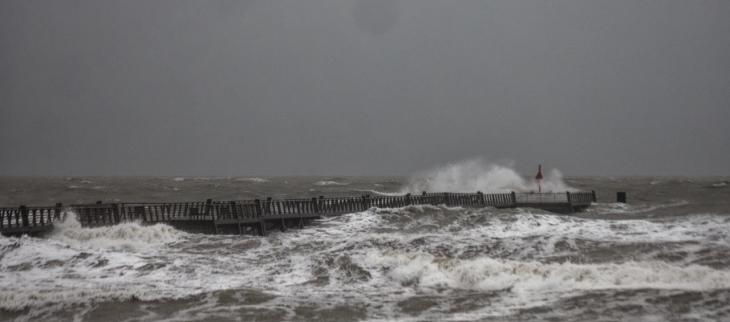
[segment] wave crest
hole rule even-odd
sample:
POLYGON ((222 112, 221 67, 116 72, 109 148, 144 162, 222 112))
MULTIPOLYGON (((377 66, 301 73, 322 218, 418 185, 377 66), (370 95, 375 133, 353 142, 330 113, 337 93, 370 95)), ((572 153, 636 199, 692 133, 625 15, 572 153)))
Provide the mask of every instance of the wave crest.
POLYGON ((490 291, 509 290, 516 293, 524 294, 561 291, 611 289, 625 289, 648 288, 698 290, 725 288, 730 287, 730 272, 697 265, 680 267, 662 262, 636 262, 596 264, 550 263, 493 259, 489 257, 481 257, 468 260, 439 258, 426 253, 410 254, 399 253, 391 254, 374 251, 366 255, 361 263, 371 270, 384 270, 387 277, 404 285, 411 285, 423 288, 445 288, 490 291))
POLYGON ((343 182, 339 182, 331 180, 324 180, 316 182, 315 181, 314 185, 321 186, 342 186, 349 185, 349 183, 343 182))
MULTIPOLYGON (((515 170, 508 166, 489 163, 481 159, 471 159, 450 164, 427 171, 411 178, 406 186, 402 189, 401 193, 419 193, 423 191, 437 192, 441 191, 456 192, 473 192, 480 191, 486 193, 500 193, 513 191, 518 192, 527 192, 538 191, 537 183, 532 180, 527 180, 515 170)), ((556 169, 551 169, 543 179, 541 187, 543 192, 556 192, 575 191, 576 189, 569 187, 563 180, 562 173, 556 169)))
POLYGON ((52 234, 49 237, 69 244, 97 248, 120 250, 142 250, 168 243, 179 241, 186 233, 177 230, 170 226, 162 224, 146 225, 142 225, 137 222, 126 222, 110 226, 87 228, 81 226, 74 213, 69 212, 64 222, 56 223, 52 234))

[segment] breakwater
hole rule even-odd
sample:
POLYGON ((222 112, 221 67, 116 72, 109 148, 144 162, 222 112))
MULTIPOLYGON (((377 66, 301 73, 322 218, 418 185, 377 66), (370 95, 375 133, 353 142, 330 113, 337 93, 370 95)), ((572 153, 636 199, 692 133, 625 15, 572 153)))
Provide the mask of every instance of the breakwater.
POLYGON ((347 197, 327 197, 291 199, 264 199, 217 201, 210 199, 200 202, 122 203, 73 204, 66 207, 61 203, 48 207, 33 207, 25 206, 0 208, 0 233, 6 235, 39 234, 52 230, 54 222, 62 221, 67 216, 74 214, 83 227, 107 226, 135 220, 144 224, 164 223, 187 232, 219 234, 257 234, 263 236, 271 229, 285 230, 292 227, 301 228, 312 220, 325 216, 334 216, 367 210, 372 207, 385 208, 403 207, 411 205, 445 205, 451 207, 480 208, 485 207, 504 208, 527 207, 562 213, 569 213, 582 210, 595 201, 595 192, 535 193, 507 193, 487 194, 479 192, 473 193, 433 193, 423 192, 422 194, 388 195, 368 195, 347 197))

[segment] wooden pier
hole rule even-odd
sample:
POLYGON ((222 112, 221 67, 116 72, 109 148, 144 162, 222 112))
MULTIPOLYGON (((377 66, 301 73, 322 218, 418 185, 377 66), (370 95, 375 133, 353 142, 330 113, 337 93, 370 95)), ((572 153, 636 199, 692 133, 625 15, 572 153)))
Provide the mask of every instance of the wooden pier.
POLYGON ((500 193, 496 194, 472 193, 423 193, 419 195, 406 194, 397 196, 367 195, 352 197, 285 199, 260 199, 248 200, 191 202, 157 203, 114 203, 76 204, 65 207, 60 203, 50 207, 0 207, 0 232, 4 235, 40 234, 52 230, 54 222, 64 220, 65 216, 74 215, 83 227, 109 226, 125 222, 139 222, 143 224, 163 223, 187 232, 217 234, 254 234, 265 236, 268 230, 277 229, 284 231, 289 228, 300 228, 316 218, 364 211, 372 207, 385 208, 403 207, 411 205, 443 205, 451 207, 480 208, 486 207, 505 208, 525 207, 542 209, 560 213, 569 213, 582 210, 596 200, 594 192, 536 193, 500 193))

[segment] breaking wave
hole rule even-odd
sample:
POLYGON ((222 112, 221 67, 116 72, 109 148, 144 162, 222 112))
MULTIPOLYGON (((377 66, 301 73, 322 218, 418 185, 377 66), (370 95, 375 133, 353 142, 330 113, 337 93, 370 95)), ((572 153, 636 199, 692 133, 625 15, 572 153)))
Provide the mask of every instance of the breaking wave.
MULTIPOLYGON (((722 209, 691 208, 697 201, 684 195, 644 204, 597 203, 584 214, 566 216, 535 209, 469 208, 423 205, 394 208, 372 208, 365 211, 320 219, 303 229, 292 228, 283 233, 272 227, 267 237, 187 234, 164 225, 123 224, 109 227, 82 228, 72 215, 44 238, 0 236, 0 313, 11 311, 22 320, 51 320, 71 311, 83 320, 93 320, 100 315, 84 315, 98 308, 105 318, 118 313, 125 320, 193 320, 235 318, 246 320, 340 320, 356 316, 361 320, 519 320, 540 319, 529 310, 541 306, 560 317, 571 316, 576 308, 559 304, 566 299, 607 294, 589 306, 600 314, 630 301, 632 312, 618 311, 619 321, 634 315, 634 309, 652 315, 657 306, 645 299, 676 294, 702 298, 688 313, 704 320, 724 320, 727 300, 730 289, 730 216, 722 209), (249 289, 266 294, 265 299, 249 301, 249 289), (601 216, 605 214, 643 214, 636 216, 601 216), (528 312, 512 319, 513 312, 528 312), (174 312, 174 318, 159 312, 174 312)), ((508 167, 468 161, 427 172, 403 186, 416 192, 426 185, 428 190, 455 189, 469 192, 532 189, 531 183, 508 167), (464 174, 481 169, 473 179, 464 174), (461 186, 453 178, 465 180, 461 186)), ((355 179, 328 177, 321 182, 352 182, 351 188, 362 187, 355 179)), ((547 175, 555 190, 566 188, 559 175, 547 175)), ((675 317, 672 312, 659 312, 662 317, 675 317)))
MULTIPOLYGON (((220 280, 220 276, 211 276, 209 270, 183 271, 179 265, 185 266, 185 260, 177 264, 170 245, 188 240, 191 235, 176 230, 166 225, 154 225, 146 226, 131 222, 108 227, 82 228, 71 212, 63 223, 58 223, 47 238, 21 237, 0 237, 0 278, 3 282, 0 292, 0 310, 16 311, 33 307, 31 314, 39 314, 79 304, 85 305, 101 301, 138 299, 136 300, 176 299, 208 289, 213 290, 223 288, 226 284, 220 280)), ((229 282, 236 279, 229 277, 229 282)))
MULTIPOLYGON (((499 193, 512 191, 519 192, 538 192, 537 183, 532 180, 527 180, 515 170, 508 166, 488 163, 481 159, 471 159, 454 163, 427 171, 412 177, 401 191, 403 193, 418 193, 425 191, 438 192, 442 191, 457 192, 473 192, 480 191, 486 193, 499 193)), ((556 169, 551 169, 542 181, 542 192, 555 192, 576 191, 564 182, 561 172, 556 169)))
POLYGON ((616 203, 593 203, 591 207, 585 210, 587 213, 596 214, 638 214, 650 212, 663 209, 688 205, 690 201, 683 200, 679 200, 662 204, 638 204, 616 203))
POLYGON ((697 265, 680 267, 662 262, 637 262, 594 264, 550 263, 504 260, 483 257, 465 260, 441 258, 428 254, 386 253, 374 250, 361 258, 360 264, 372 271, 384 271, 387 278, 404 285, 410 285, 426 288, 440 289, 444 288, 489 291, 506 290, 527 296, 533 292, 556 292, 573 290, 620 289, 631 288, 651 288, 696 290, 726 288, 730 287, 730 272, 697 265))
POLYGON ((187 234, 177 230, 167 225, 162 224, 148 225, 142 225, 137 222, 126 222, 111 226, 106 226, 91 228, 85 228, 81 226, 73 212, 68 212, 64 221, 54 225, 54 229, 49 238, 73 245, 103 249, 135 251, 157 247, 164 244, 174 242, 179 240, 187 234))

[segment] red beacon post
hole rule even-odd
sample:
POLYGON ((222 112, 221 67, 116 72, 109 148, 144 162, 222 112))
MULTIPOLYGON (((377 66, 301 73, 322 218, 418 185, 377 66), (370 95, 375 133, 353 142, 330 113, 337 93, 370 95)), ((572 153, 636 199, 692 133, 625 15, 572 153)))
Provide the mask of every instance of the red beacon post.
POLYGON ((539 164, 538 169, 537 175, 535 177, 538 187, 538 192, 541 193, 541 182, 543 178, 541 164, 539 164))

